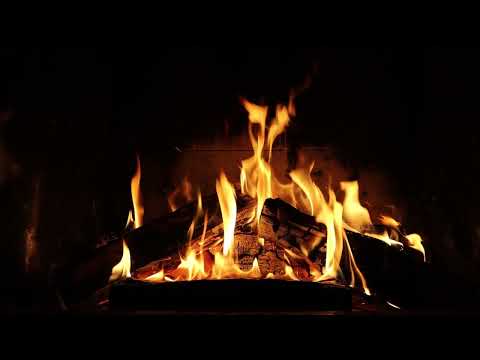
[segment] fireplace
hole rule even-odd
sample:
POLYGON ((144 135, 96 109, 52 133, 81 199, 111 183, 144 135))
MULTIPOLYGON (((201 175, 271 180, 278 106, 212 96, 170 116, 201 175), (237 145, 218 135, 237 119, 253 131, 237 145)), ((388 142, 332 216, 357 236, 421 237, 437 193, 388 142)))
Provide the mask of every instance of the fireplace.
POLYGON ((466 121, 474 116, 475 108, 465 98, 460 101, 440 80, 448 84, 460 81, 466 92, 472 91, 467 80, 450 68, 457 61, 430 50, 362 49, 271 49, 259 50, 167 49, 157 52, 139 52, 134 57, 120 60, 115 51, 96 50, 6 51, 4 58, 27 74, 23 79, 11 74, 9 97, 2 98, 2 200, 7 206, 1 218, 6 239, 4 270, 14 274, 6 287, 5 308, 12 312, 24 310, 107 313, 111 312, 214 313, 390 314, 465 308, 477 302, 478 244, 474 200, 477 193, 469 178, 475 174, 475 156, 478 146, 474 131, 460 121, 456 126, 441 124, 448 114, 466 121), (420 54, 425 62, 415 61, 420 54))

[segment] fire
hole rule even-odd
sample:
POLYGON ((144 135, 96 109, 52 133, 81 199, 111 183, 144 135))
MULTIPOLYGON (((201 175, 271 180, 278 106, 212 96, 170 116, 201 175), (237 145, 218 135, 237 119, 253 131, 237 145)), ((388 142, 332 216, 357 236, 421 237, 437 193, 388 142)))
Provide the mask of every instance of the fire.
POLYGON ((361 232, 363 230, 369 227, 372 223, 369 212, 366 208, 361 205, 359 199, 359 186, 357 181, 353 181, 349 182, 340 182, 341 189, 345 192, 345 196, 343 206, 344 207, 343 218, 346 224, 350 226, 354 229, 361 232))
POLYGON ((143 225, 144 210, 143 205, 142 197, 140 189, 141 171, 141 165, 139 156, 137 154, 136 159, 136 171, 131 181, 131 190, 132 200, 134 211, 134 216, 135 228, 138 228, 143 225))
POLYGON ((423 254, 424 260, 425 261, 426 261, 425 250, 422 244, 422 239, 420 235, 416 234, 412 234, 404 236, 409 240, 409 245, 410 247, 419 251, 423 254))
MULTIPOLYGON (((345 281, 343 270, 350 273, 350 286, 354 287, 358 284, 367 295, 371 293, 366 280, 356 262, 347 237, 347 230, 361 233, 385 242, 390 245, 409 246, 425 254, 421 238, 418 234, 404 235, 400 232, 400 223, 391 217, 383 216, 378 220, 386 228, 380 232, 374 225, 368 209, 361 204, 359 193, 359 185, 357 181, 345 181, 340 183, 340 188, 344 195, 342 203, 337 200, 337 195, 331 186, 324 189, 317 185, 311 175, 316 163, 301 161, 299 167, 289 172, 290 182, 281 183, 274 175, 271 165, 275 140, 284 133, 295 113, 292 97, 288 106, 278 105, 268 127, 268 107, 255 104, 243 99, 242 104, 248 114, 248 134, 253 152, 252 156, 241 161, 240 178, 240 191, 255 200, 255 206, 249 220, 252 229, 257 232, 257 246, 263 249, 269 244, 259 233, 260 222, 265 201, 270 198, 279 198, 314 218, 316 222, 325 226, 326 234, 318 235, 306 243, 298 244, 297 252, 287 248, 280 249, 284 252, 284 264, 282 273, 262 272, 262 258, 254 258, 251 268, 246 271, 241 269, 235 257, 237 211, 236 192, 235 187, 222 170, 216 182, 216 190, 223 223, 223 236, 216 239, 214 244, 205 241, 208 227, 208 215, 203 208, 201 192, 197 193, 197 207, 187 234, 187 245, 180 254, 178 266, 174 269, 163 269, 143 280, 155 282, 234 278, 265 279, 280 279, 294 281, 345 281), (312 252, 322 244, 326 244, 325 264, 321 266, 309 259, 312 252), (308 270, 304 274, 295 267, 295 263, 304 263, 308 270), (197 230, 203 216, 203 228, 200 237, 197 230), (341 268, 342 258, 346 259, 347 267, 341 268)), ((137 158, 137 171, 132 180, 132 197, 135 215, 135 227, 141 226, 143 216, 140 192, 140 162, 137 158)), ((192 201, 192 186, 186 177, 180 186, 167 198, 172 212, 177 209, 179 196, 192 201)), ((130 269, 128 248, 124 244, 124 258, 114 269, 121 273, 120 277, 127 276, 125 272, 126 268, 130 269)))
POLYGON ((120 279, 131 278, 131 262, 130 251, 124 240, 122 245, 123 251, 122 257, 118 264, 117 264, 112 268, 112 272, 109 281, 114 281, 120 279))
POLYGON ((220 205, 224 227, 223 252, 223 256, 231 256, 234 242, 234 236, 237 208, 236 210, 235 190, 232 184, 228 180, 223 171, 222 171, 219 178, 216 183, 216 189, 220 205))
MULTIPOLYGON (((137 154, 136 159, 136 170, 131 180, 131 192, 134 215, 134 219, 132 219, 132 213, 130 210, 125 228, 129 228, 132 223, 135 229, 143 225, 143 221, 144 211, 140 187, 141 173, 141 165, 139 156, 137 154)), ((118 264, 113 267, 109 281, 112 281, 120 279, 131 278, 131 258, 129 249, 125 241, 122 241, 122 257, 118 264)))
POLYGON ((292 202, 292 186, 281 184, 273 175, 270 164, 273 146, 275 140, 280 134, 284 132, 289 123, 293 105, 290 109, 282 105, 277 106, 276 115, 271 124, 266 136, 266 126, 268 107, 256 105, 243 99, 242 103, 249 115, 249 125, 248 129, 249 137, 252 147, 254 153, 251 157, 242 161, 240 180, 242 193, 250 195, 253 198, 257 199, 257 205, 254 216, 258 225, 264 203, 267 198, 278 197, 282 195, 292 202), (268 161, 264 160, 265 142, 266 138, 268 147, 268 161), (258 127, 256 134, 253 127, 258 127))

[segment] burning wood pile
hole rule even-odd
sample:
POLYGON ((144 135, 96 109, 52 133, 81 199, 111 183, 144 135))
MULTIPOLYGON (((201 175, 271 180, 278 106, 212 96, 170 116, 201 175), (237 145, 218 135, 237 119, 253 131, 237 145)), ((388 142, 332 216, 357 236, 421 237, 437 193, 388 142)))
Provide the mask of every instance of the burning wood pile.
MULTIPOLYGON (((398 259, 408 258, 423 262, 425 255, 420 236, 416 234, 406 235, 397 221, 387 216, 380 217, 375 225, 372 221, 369 212, 359 201, 359 186, 356 181, 342 182, 340 186, 344 193, 343 203, 337 202, 337 194, 329 187, 325 194, 310 176, 314 163, 305 164, 300 161, 298 167, 289 173, 290 183, 281 183, 271 168, 272 148, 276 138, 285 131, 295 112, 292 98, 289 104, 276 106, 274 117, 267 128, 268 108, 242 100, 249 117, 249 136, 254 156, 242 161, 239 183, 234 185, 222 170, 216 182, 216 194, 203 197, 199 191, 194 201, 176 210, 164 217, 143 225, 143 210, 140 188, 141 168, 140 159, 137 159, 137 171, 131 182, 133 208, 124 235, 100 248, 92 259, 66 273, 67 280, 84 278, 86 273, 99 280, 97 265, 100 259, 111 261, 119 251, 121 242, 122 260, 110 265, 109 282, 131 278, 142 283, 163 283, 228 279, 241 288, 246 287, 237 279, 260 280, 278 280, 341 285, 347 288, 357 288, 369 296, 381 282, 386 265, 398 264, 398 259)), ((155 289, 165 289, 165 285, 158 285, 155 289)))

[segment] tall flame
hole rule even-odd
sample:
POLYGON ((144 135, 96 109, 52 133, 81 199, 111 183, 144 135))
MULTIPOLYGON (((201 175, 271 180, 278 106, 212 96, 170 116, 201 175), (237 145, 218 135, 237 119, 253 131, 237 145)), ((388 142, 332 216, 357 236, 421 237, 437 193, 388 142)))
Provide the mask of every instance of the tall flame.
MULTIPOLYGON (((143 221, 144 211, 140 187, 141 173, 141 165, 139 156, 137 154, 136 159, 136 170, 131 180, 131 193, 134 212, 134 220, 132 220, 132 212, 130 211, 127 221, 126 228, 127 228, 133 223, 135 229, 143 225, 143 221)), ((123 239, 122 246, 122 257, 118 264, 113 267, 109 281, 114 281, 131 277, 131 257, 129 249, 125 241, 123 239)))
POLYGON ((244 100, 242 102, 249 115, 249 125, 248 129, 250 142, 254 153, 253 156, 242 161, 240 180, 242 193, 247 194, 258 201, 254 216, 257 225, 259 223, 262 210, 265 200, 283 194, 291 200, 294 196, 287 196, 292 193, 292 188, 287 185, 284 185, 274 178, 270 164, 273 146, 275 140, 280 134, 284 132, 289 123, 290 117, 289 108, 282 105, 277 106, 276 111, 276 115, 272 122, 266 136, 266 123, 268 111, 268 107, 257 105, 244 100), (266 138, 268 147, 268 163, 263 156, 266 138), (258 128, 255 135, 254 129, 255 124, 258 128))
POLYGON ((236 207, 235 190, 232 184, 228 180, 223 170, 216 182, 216 190, 220 205, 224 228, 223 251, 223 256, 231 256, 234 242, 234 235, 237 211, 236 207))
POLYGON ((136 160, 136 171, 134 175, 131 180, 131 189, 132 201, 134 210, 134 214, 135 228, 138 228, 143 225, 144 210, 142 197, 140 189, 141 171, 141 165, 139 157, 137 153, 136 160))

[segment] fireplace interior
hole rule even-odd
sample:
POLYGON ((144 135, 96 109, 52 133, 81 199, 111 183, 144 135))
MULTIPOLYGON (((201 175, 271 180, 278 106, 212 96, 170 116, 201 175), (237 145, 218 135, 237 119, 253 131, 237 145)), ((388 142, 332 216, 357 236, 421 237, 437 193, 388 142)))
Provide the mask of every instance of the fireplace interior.
POLYGON ((476 180, 479 173, 478 104, 480 50, 403 48, 365 49, 138 48, 126 49, 2 49, 0 108, 0 250, 3 275, 1 305, 3 314, 88 312, 95 314, 147 312, 151 314, 256 313, 327 315, 450 313, 478 312, 480 259, 479 192, 476 180))

